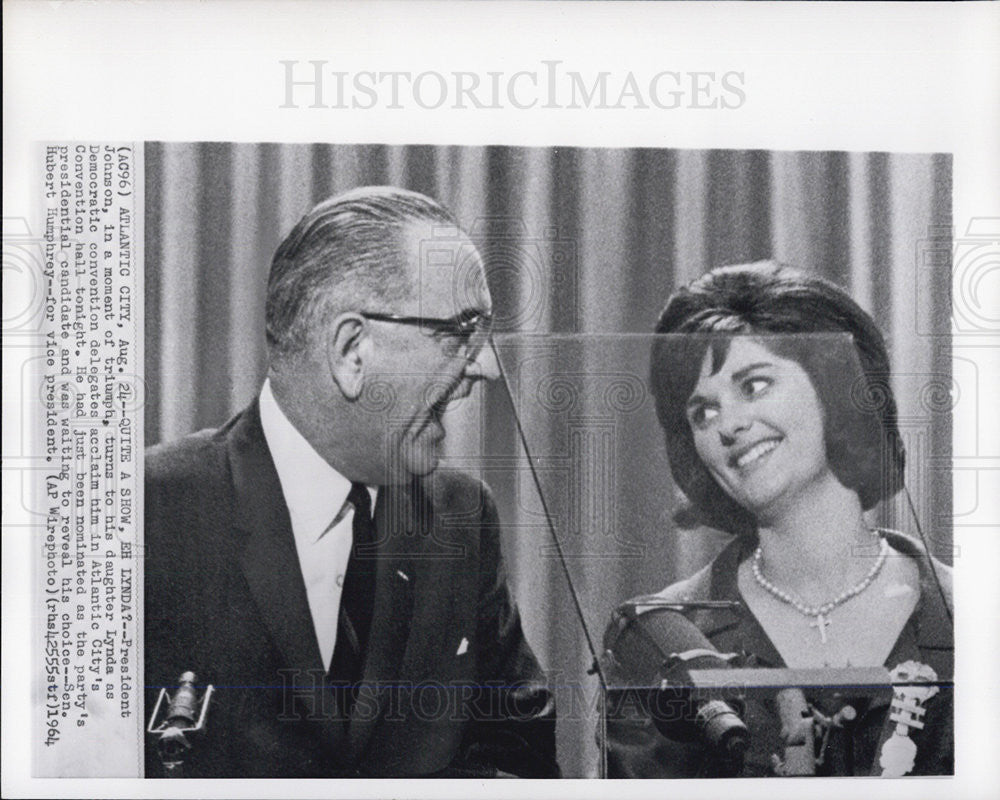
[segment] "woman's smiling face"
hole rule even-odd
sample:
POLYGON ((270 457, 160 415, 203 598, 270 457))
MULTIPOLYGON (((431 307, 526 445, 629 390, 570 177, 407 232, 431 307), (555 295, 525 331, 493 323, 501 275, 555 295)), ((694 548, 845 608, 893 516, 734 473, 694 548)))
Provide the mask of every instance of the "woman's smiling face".
POLYGON ((761 343, 749 337, 734 337, 722 366, 712 375, 712 349, 706 352, 699 377, 685 410, 692 430, 696 451, 706 467, 726 493, 763 523, 774 513, 809 487, 832 476, 826 457, 823 409, 809 377, 797 362, 776 356, 761 343))

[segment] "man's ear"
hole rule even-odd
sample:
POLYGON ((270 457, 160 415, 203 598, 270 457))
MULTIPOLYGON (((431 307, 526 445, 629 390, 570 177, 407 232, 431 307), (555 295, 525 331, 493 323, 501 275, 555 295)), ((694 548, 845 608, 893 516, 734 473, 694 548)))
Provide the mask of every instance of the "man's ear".
POLYGON ((341 314, 334 322, 326 344, 326 357, 330 376, 347 399, 354 400, 359 396, 364 382, 365 366, 365 359, 370 349, 371 342, 368 336, 364 318, 352 313, 341 314))

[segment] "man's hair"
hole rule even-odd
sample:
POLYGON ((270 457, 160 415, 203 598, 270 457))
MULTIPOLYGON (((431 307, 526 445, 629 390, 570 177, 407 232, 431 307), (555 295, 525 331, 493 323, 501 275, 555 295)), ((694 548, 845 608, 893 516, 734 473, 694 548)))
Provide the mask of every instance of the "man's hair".
POLYGON ((414 289, 414 279, 408 272, 402 245, 402 234, 411 223, 423 222, 457 228, 456 220, 445 208, 427 196, 401 188, 379 186, 357 188, 319 203, 300 220, 275 251, 268 280, 266 306, 266 330, 268 346, 273 355, 290 355, 307 350, 315 333, 322 330, 333 317, 345 311, 386 307, 410 297, 414 289))
POLYGON ((670 296, 654 332, 687 336, 657 336, 652 347, 650 382, 659 420, 664 431, 672 476, 692 506, 676 514, 677 522, 690 528, 701 524, 738 534, 754 534, 756 519, 724 492, 698 457, 685 408, 699 378, 706 353, 711 352, 712 375, 722 367, 734 336, 749 335, 777 356, 797 362, 807 374, 822 406, 827 462, 840 483, 857 493, 865 511, 898 492, 903 483, 905 454, 898 430, 896 404, 890 384, 890 366, 884 339, 871 317, 841 289, 822 279, 774 262, 767 261, 714 269, 670 296), (843 334, 835 337, 800 334, 843 334))

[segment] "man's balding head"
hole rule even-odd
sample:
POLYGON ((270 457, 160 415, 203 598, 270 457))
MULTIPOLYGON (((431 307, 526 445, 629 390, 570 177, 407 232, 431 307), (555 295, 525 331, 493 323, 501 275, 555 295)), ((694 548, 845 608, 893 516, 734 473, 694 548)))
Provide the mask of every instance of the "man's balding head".
POLYGON ((384 308, 409 298, 416 289, 403 249, 405 234, 416 222, 458 228, 455 218, 435 200, 416 192, 388 186, 359 187, 319 203, 300 220, 274 253, 267 287, 266 320, 267 343, 272 359, 299 355, 310 347, 315 332, 324 330, 328 321, 345 311, 367 307, 384 308))

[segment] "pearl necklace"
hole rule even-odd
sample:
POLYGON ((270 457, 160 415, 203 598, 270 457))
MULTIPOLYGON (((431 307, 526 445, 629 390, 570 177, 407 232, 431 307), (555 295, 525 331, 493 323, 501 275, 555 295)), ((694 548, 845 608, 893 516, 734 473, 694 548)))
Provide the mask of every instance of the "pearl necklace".
POLYGON ((755 549, 752 562, 752 573, 757 583, 769 593, 783 602, 791 606, 805 616, 815 618, 815 622, 810 623, 810 627, 818 628, 822 644, 827 642, 826 628, 830 623, 828 616, 831 611, 848 600, 864 591, 874 580, 882 569, 889 551, 888 541, 882 538, 879 555, 875 563, 863 579, 852 587, 843 591, 832 600, 819 606, 810 606, 777 587, 763 576, 761 565, 763 555, 760 545, 755 549))

